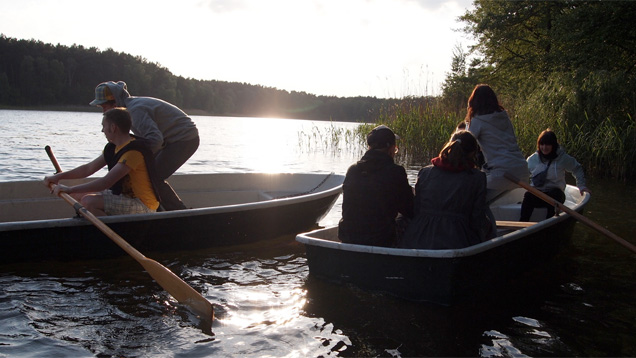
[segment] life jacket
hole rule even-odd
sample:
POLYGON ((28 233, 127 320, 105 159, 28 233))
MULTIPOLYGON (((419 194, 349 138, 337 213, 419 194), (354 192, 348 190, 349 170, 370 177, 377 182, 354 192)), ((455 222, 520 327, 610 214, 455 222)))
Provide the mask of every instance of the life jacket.
MULTIPOLYGON (((149 142, 143 138, 132 135, 130 136, 136 139, 132 141, 115 153, 116 145, 109 142, 104 148, 103 154, 109 171, 118 163, 122 155, 128 151, 133 150, 137 150, 142 154, 156 199, 160 202, 161 200, 158 190, 159 184, 159 180, 155 169, 154 160, 154 156, 150 148, 149 142)), ((110 188, 113 194, 120 195, 122 191, 122 184, 126 176, 124 176, 110 188)))

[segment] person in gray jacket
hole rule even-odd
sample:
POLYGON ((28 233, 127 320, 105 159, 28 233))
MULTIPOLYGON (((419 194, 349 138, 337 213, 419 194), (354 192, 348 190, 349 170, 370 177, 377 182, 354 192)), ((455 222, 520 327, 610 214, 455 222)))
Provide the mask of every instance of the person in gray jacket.
MULTIPOLYGON (((537 189, 561 203, 565 202, 565 195, 564 190, 566 186, 565 173, 568 172, 574 176, 581 195, 586 192, 591 193, 586 185, 583 167, 578 162, 575 158, 567 154, 563 148, 559 146, 556 135, 551 129, 546 129, 539 136, 537 142, 537 151, 527 158, 527 164, 532 177, 531 184, 537 189)), ((546 219, 554 216, 555 212, 554 206, 546 202, 529 192, 526 192, 522 203, 521 210, 520 221, 529 221, 535 207, 543 207, 547 208, 547 212, 546 219)))
POLYGON ((149 97, 131 96, 127 89, 126 83, 122 81, 117 82, 109 81, 98 84, 95 90, 95 98, 89 105, 101 107, 104 112, 114 107, 125 107, 132 116, 132 131, 134 135, 147 139, 155 156, 155 166, 159 184, 158 192, 160 196, 162 209, 167 211, 185 209, 187 208, 166 180, 171 175, 187 161, 196 151, 199 145, 199 134, 195 124, 189 116, 176 106, 160 99, 149 97))
POLYGON ((512 123, 504 107, 500 105, 495 93, 489 85, 479 84, 474 89, 468 101, 468 106, 466 118, 467 128, 476 138, 481 148, 485 161, 482 170, 486 173, 488 190, 486 199, 487 203, 491 203, 503 192, 517 188, 517 184, 510 181, 503 176, 507 172, 523 180, 529 177, 527 164, 517 142, 512 123))
POLYGON ((486 203, 486 175, 477 168, 477 155, 479 147, 475 138, 470 132, 461 130, 454 133, 436 158, 431 159, 432 164, 423 168, 419 171, 415 189, 415 216, 408 226, 399 244, 400 248, 419 249, 459 249, 480 243, 495 236, 496 228, 488 216, 488 207, 486 203))

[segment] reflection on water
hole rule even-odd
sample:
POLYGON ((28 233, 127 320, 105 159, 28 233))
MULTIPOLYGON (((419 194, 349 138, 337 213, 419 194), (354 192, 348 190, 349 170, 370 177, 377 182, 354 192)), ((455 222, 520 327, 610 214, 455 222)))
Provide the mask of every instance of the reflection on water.
MULTIPOLYGON (((405 357, 416 356, 471 356, 494 357, 552 356, 636 356, 636 339, 633 334, 636 320, 636 256, 604 236, 577 223, 572 242, 556 260, 509 281, 489 283, 487 293, 450 308, 407 301, 309 277, 303 247, 288 236, 251 245, 168 254, 144 253, 170 268, 214 304, 217 319, 208 328, 155 284, 134 259, 126 257, 110 260, 59 262, 0 266, 0 356, 20 357, 45 356, 135 356, 139 357, 172 356, 204 357, 211 356, 297 357, 358 356, 405 357)), ((330 125, 305 121, 278 121, 239 119, 195 117, 203 139, 198 153, 182 169, 183 173, 257 171, 283 167, 289 172, 343 172, 362 153, 346 146, 330 154, 320 145, 298 146, 298 132, 311 133, 315 125, 326 134, 330 125)), ((42 148, 51 144, 62 166, 68 169, 93 158, 105 144, 99 129, 100 113, 0 111, 0 135, 5 145, 0 148, 0 180, 39 179, 53 170, 42 148)), ((636 187, 599 179, 589 181, 593 194, 586 216, 632 242, 635 219, 630 209, 636 200, 636 187)), ((340 217, 340 200, 320 225, 334 225, 340 217)), ((412 184, 419 167, 414 164, 408 171, 412 184)), ((342 128, 353 128, 355 124, 346 123, 342 128)))
POLYGON ((12 356, 35 356, 39 352, 62 356, 85 356, 93 354, 109 356, 160 356, 165 355, 208 356, 317 356, 339 350, 351 344, 345 335, 320 317, 305 316, 306 294, 303 283, 307 270, 300 245, 291 244, 292 236, 276 239, 267 247, 241 247, 239 252, 202 251, 192 256, 185 254, 181 257, 153 255, 214 303, 217 318, 209 331, 185 308, 179 305, 145 274, 136 262, 128 257, 111 260, 65 263, 54 262, 6 267, 0 279, 3 292, 0 300, 3 326, 0 338, 0 353, 12 356))

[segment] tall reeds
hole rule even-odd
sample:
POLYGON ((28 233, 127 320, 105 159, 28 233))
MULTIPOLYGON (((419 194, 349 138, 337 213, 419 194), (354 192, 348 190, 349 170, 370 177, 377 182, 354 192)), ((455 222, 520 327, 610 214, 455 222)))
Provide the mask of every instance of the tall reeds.
POLYGON ((551 128, 557 135, 560 144, 583 165, 587 173, 594 176, 614 178, 625 181, 636 177, 636 123, 633 116, 636 111, 636 95, 631 91, 626 90, 625 79, 619 74, 601 71, 589 73, 580 76, 555 75, 531 93, 514 110, 513 120, 520 146, 526 154, 530 154, 536 150, 536 139, 539 133, 547 128, 551 128))
MULTIPOLYGON (((462 119, 455 113, 450 113, 444 109, 439 99, 430 97, 424 98, 410 98, 405 98, 402 102, 381 110, 378 122, 389 126, 401 138, 398 142, 399 151, 397 159, 401 162, 408 165, 417 165, 429 163, 431 158, 436 157, 443 146, 455 130, 457 125, 462 119)), ((367 126, 366 133, 374 126, 367 126)))
POLYGON ((298 136, 299 149, 303 152, 312 153, 322 152, 320 153, 329 153, 335 155, 345 152, 350 153, 362 153, 364 147, 361 141, 362 136, 360 126, 353 129, 348 129, 337 127, 332 123, 326 128, 320 128, 314 125, 309 131, 299 131, 298 136))
MULTIPOLYGON (((516 132, 518 143, 524 155, 528 156, 536 150, 537 137, 545 128, 550 128, 557 133, 560 144, 583 165, 588 175, 599 177, 610 177, 625 181, 636 177, 636 122, 631 114, 625 113, 602 117, 597 111, 594 117, 589 116, 586 109, 580 108, 576 104, 580 102, 581 93, 568 93, 562 87, 554 91, 547 90, 535 92, 520 105, 507 107, 516 132)), ((431 158, 435 157, 463 118, 462 114, 444 107, 442 101, 437 98, 406 98, 400 103, 382 110, 377 123, 361 125, 358 132, 358 136, 365 136, 376 124, 385 124, 392 128, 401 138, 398 144, 400 151, 396 159, 404 165, 413 166, 427 166, 431 158)))
MULTIPOLYGON (((608 84, 578 87, 557 78, 546 83, 522 99, 503 95, 504 106, 508 110, 516 132, 518 144, 526 157, 536 151, 536 140, 541 131, 550 128, 556 133, 560 144, 583 165, 588 176, 608 177, 626 181, 636 177, 636 121, 633 116, 636 111, 636 95, 620 97, 627 104, 619 106, 625 110, 605 113, 603 108, 616 108, 611 101, 616 101, 616 96, 601 95, 597 93, 599 87, 606 89, 608 84)), ((366 136, 374 126, 385 124, 401 137, 398 143, 399 151, 396 159, 400 164, 411 167, 425 166, 436 156, 464 117, 465 112, 449 107, 440 97, 407 97, 396 103, 381 109, 376 123, 361 124, 354 130, 345 130, 332 126, 323 134, 317 128, 311 133, 300 133, 300 140, 308 150, 319 150, 328 149, 336 152, 340 150, 363 152, 366 147, 366 136)), ((584 81, 603 81, 598 76, 584 81)), ((605 80, 614 83, 616 79, 610 78, 605 80)))

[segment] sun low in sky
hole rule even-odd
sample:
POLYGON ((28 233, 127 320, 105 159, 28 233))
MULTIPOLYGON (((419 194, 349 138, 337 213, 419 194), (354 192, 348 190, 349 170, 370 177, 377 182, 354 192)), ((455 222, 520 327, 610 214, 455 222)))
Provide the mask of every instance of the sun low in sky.
POLYGON ((396 97, 428 95, 437 95, 451 64, 453 49, 459 45, 465 48, 471 43, 459 29, 463 26, 456 20, 471 6, 471 0, 181 0, 114 0, 103 2, 80 0, 0 0, 0 33, 12 38, 37 40, 48 43, 70 46, 74 44, 105 50, 109 48, 158 63, 176 75, 194 79, 239 82, 322 95, 346 97, 355 96, 396 97))

